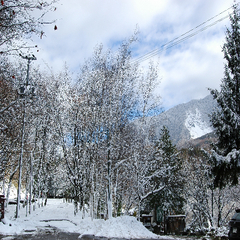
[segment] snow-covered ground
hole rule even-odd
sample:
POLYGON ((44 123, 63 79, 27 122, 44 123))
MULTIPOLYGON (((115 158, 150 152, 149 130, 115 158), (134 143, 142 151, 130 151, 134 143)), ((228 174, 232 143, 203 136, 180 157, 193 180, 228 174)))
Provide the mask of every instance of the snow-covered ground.
MULTIPOLYGON (((157 238, 161 239, 161 237, 152 233, 133 217, 128 216, 124 216, 107 220, 92 220, 88 217, 83 220, 80 212, 76 217, 73 213, 73 203, 67 203, 60 199, 48 199, 47 205, 43 207, 38 208, 26 217, 26 208, 21 208, 20 213, 20 218, 15 219, 14 216, 16 205, 9 205, 5 215, 5 224, 0 222, 0 234, 7 235, 24 234, 36 231, 36 232, 40 229, 48 226, 55 227, 65 232, 70 232, 79 233, 79 237, 86 234, 111 238, 143 238, 147 239, 153 238, 157 238)), ((168 237, 164 237, 165 240, 168 237)))

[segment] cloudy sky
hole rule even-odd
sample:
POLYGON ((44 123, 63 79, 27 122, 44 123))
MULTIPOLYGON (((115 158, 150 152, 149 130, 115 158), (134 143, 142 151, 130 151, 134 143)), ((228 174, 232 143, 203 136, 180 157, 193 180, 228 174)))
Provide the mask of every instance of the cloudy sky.
POLYGON ((34 37, 34 41, 38 46, 38 52, 34 53, 38 59, 37 64, 50 67, 58 72, 66 62, 72 72, 77 72, 81 63, 92 55, 94 49, 97 45, 102 43, 105 48, 115 48, 124 40, 130 37, 138 25, 139 33, 139 39, 133 49, 133 59, 139 59, 141 66, 149 62, 148 53, 154 50, 158 53, 153 55, 153 59, 159 63, 159 74, 161 78, 161 83, 158 91, 162 97, 163 107, 167 109, 178 104, 205 97, 209 94, 208 88, 219 88, 220 83, 223 76, 223 55, 221 48, 225 40, 225 31, 229 23, 228 14, 232 12, 231 6, 234 0, 61 0, 56 4, 57 10, 47 15, 49 19, 56 19, 57 30, 53 31, 53 25, 44 26, 45 35, 42 39, 34 37), (161 47, 174 39, 180 40, 185 37, 186 39, 173 47, 169 48, 161 47), (145 62, 138 58, 146 55, 145 62), (212 26, 202 31, 208 24, 212 26))

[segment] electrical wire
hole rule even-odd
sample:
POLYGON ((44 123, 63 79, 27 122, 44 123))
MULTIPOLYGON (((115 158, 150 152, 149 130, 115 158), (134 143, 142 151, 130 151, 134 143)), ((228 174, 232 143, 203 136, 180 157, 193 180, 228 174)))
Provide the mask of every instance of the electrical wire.
POLYGON ((225 10, 220 13, 209 19, 197 26, 186 32, 178 37, 177 37, 163 45, 161 47, 151 51, 149 53, 145 54, 144 55, 132 60, 131 63, 139 63, 147 60, 157 55, 163 51, 170 48, 175 46, 192 37, 215 25, 220 22, 229 17, 228 15, 216 20, 212 23, 205 26, 204 26, 205 24, 209 22, 218 17, 233 7, 229 7, 229 8, 225 10), (203 26, 205 27, 199 28, 202 26, 203 26))

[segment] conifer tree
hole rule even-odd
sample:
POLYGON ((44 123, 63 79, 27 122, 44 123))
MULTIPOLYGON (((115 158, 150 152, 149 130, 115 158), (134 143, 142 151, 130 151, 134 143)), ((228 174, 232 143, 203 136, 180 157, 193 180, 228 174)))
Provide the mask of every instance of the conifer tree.
POLYGON ((213 162, 213 173, 215 177, 215 186, 222 188, 225 184, 229 182, 234 185, 238 183, 238 178, 240 170, 240 15, 236 4, 233 7, 233 13, 230 17, 230 28, 227 29, 226 34, 226 41, 222 49, 226 61, 225 66, 224 77, 222 80, 220 91, 216 90, 211 90, 212 97, 217 100, 218 107, 211 115, 211 122, 216 131, 216 135, 218 138, 218 142, 214 145, 213 162))
POLYGON ((181 165, 182 165, 176 146, 172 144, 170 137, 169 131, 165 125, 161 130, 161 137, 157 142, 155 146, 155 150, 153 154, 152 167, 154 169, 154 173, 150 173, 155 176, 152 180, 153 185, 164 186, 162 190, 153 195, 149 199, 149 206, 154 208, 159 207, 165 211, 180 214, 178 213, 182 213, 182 209, 184 202, 184 200, 182 196, 182 192, 184 187, 184 183, 181 172, 181 165))

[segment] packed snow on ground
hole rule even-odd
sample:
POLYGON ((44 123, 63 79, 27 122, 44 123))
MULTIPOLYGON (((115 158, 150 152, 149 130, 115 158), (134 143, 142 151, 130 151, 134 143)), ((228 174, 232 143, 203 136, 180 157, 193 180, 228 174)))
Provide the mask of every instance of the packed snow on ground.
POLYGON ((89 217, 82 219, 82 214, 78 213, 75 217, 73 213, 74 208, 73 203, 67 203, 62 200, 64 199, 48 199, 47 205, 43 207, 38 208, 26 217, 26 208, 20 208, 20 218, 15 219, 14 216, 16 205, 9 205, 6 211, 4 220, 5 224, 0 222, 0 234, 6 235, 25 234, 33 231, 37 232, 38 230, 48 226, 56 227, 62 231, 79 233, 80 236, 87 234, 112 238, 128 238, 126 239, 135 238, 157 238, 161 239, 161 237, 154 234, 144 227, 142 223, 138 222, 135 217, 125 216, 110 219, 110 220, 97 219, 93 220, 89 217))

